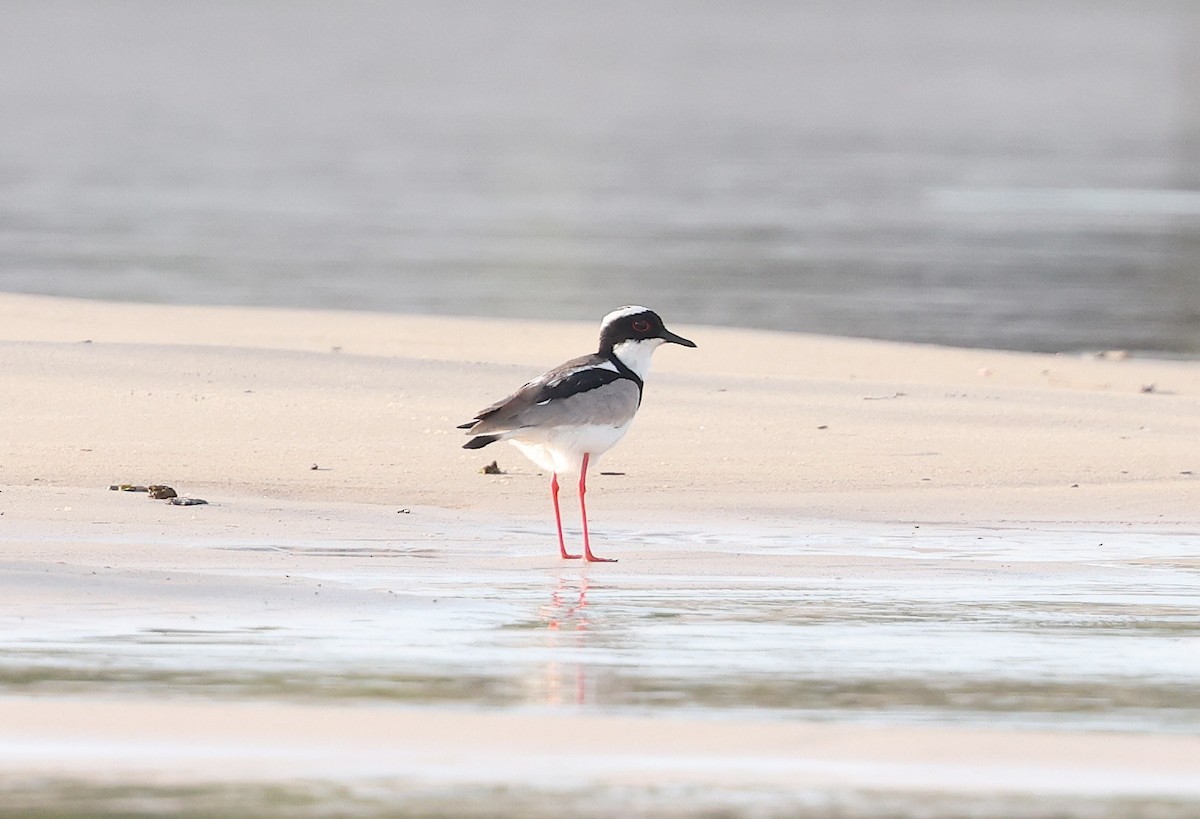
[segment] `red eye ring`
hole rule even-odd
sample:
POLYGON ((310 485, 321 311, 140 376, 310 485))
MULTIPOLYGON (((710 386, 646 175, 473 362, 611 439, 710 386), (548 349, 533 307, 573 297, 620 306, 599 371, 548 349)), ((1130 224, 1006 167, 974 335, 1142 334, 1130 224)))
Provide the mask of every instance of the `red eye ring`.
POLYGON ((644 333, 650 331, 650 322, 644 319, 637 319, 632 322, 632 329, 638 333, 644 333))

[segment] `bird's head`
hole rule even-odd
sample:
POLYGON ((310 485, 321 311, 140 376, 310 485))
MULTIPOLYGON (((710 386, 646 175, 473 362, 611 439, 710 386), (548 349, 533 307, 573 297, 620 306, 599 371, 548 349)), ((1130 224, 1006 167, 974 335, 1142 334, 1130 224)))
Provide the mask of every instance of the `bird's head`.
POLYGON ((660 316, 652 310, 641 306, 625 306, 611 312, 602 319, 600 331, 599 350, 600 355, 614 354, 642 378, 649 367, 650 357, 654 349, 666 342, 696 348, 695 343, 672 332, 666 328, 660 316))

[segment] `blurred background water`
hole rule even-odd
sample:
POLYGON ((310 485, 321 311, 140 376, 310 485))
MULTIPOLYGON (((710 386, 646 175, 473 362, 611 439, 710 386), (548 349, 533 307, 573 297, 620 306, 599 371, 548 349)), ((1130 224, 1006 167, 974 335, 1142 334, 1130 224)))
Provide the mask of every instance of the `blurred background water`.
POLYGON ((235 0, 224 2, 5 0, 0 27, 0 290, 167 302, 278 305, 590 319, 628 301, 652 304, 672 320, 1047 351, 1119 348, 1191 355, 1200 354, 1200 3, 1142 0, 964 3, 903 0, 691 2, 512 0, 508 2, 235 0))

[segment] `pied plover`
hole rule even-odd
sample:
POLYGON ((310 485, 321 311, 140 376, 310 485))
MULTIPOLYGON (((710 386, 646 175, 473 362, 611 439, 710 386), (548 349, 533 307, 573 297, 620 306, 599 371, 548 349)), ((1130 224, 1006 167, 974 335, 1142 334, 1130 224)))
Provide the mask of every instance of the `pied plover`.
POLYGON ((558 476, 579 474, 578 489, 584 548, 583 558, 592 562, 615 562, 594 556, 590 547, 585 499, 588 465, 618 442, 628 429, 641 403, 645 375, 649 368, 653 351, 664 342, 696 347, 695 343, 666 329, 661 318, 653 311, 641 306, 626 306, 607 314, 601 322, 598 352, 572 359, 529 382, 508 397, 478 412, 472 421, 458 426, 474 436, 463 448, 477 449, 498 441, 508 440, 537 465, 551 473, 551 490, 561 555, 565 560, 582 556, 568 553, 564 541, 558 497, 558 476))

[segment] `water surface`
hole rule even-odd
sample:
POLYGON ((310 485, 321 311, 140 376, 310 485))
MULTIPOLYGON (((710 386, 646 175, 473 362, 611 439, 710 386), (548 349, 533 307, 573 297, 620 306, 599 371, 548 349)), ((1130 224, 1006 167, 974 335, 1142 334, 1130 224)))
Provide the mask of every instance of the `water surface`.
POLYGON ((495 532, 496 543, 464 542, 433 551, 360 541, 163 543, 164 554, 179 548, 264 555, 259 568, 164 569, 163 577, 101 572, 32 579, 9 573, 15 585, 49 584, 76 604, 4 619, 0 691, 134 691, 208 697, 315 699, 488 708, 582 709, 591 712, 674 712, 690 715, 754 714, 770 718, 1194 733, 1200 723, 1200 534, 1188 532, 806 526, 806 533, 709 531, 704 544, 682 552, 693 532, 618 531, 606 536, 615 549, 646 546, 641 566, 636 554, 611 567, 530 561, 532 537, 518 530, 495 532))
POLYGON ((918 0, 819 3, 557 2, 538 0, 493 4, 424 1, 303 3, 274 0, 197 4, 61 2, 8 2, 0 32, 0 289, 117 299, 596 319, 622 302, 650 303, 675 320, 1034 350, 1128 349, 1197 354, 1200 341, 1200 9, 1174 0, 967 5, 918 0))

